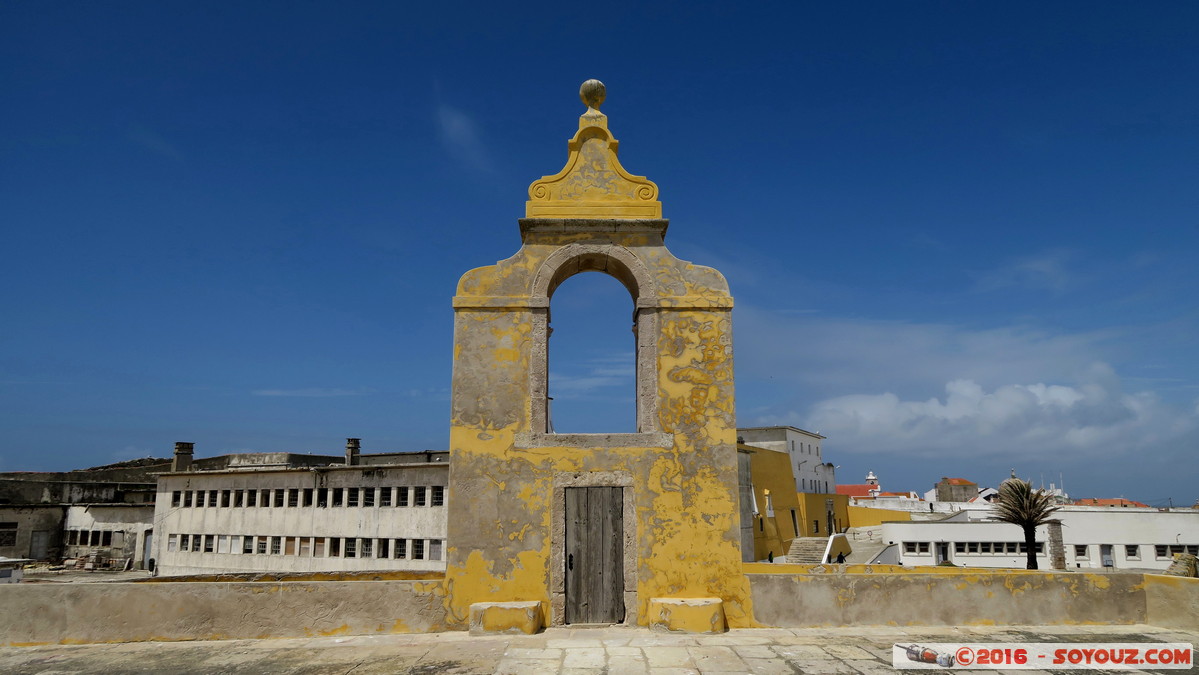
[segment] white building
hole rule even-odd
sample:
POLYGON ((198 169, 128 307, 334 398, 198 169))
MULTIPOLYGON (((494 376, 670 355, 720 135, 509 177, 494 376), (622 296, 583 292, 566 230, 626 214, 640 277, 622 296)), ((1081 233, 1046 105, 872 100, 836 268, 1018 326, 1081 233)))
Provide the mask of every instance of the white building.
POLYGON ((175 471, 159 476, 154 526, 157 573, 161 575, 206 574, 233 572, 295 572, 445 570, 445 554, 448 453, 435 452, 359 455, 355 438, 343 463, 336 457, 266 453, 233 455, 190 463, 190 444, 178 444, 175 471))
POLYGON ((796 493, 832 494, 836 491, 835 465, 822 461, 821 441, 826 438, 818 434, 790 426, 737 428, 739 441, 751 446, 788 453, 795 478, 796 493))
POLYGON ((101 567, 148 569, 152 551, 152 526, 155 509, 152 504, 74 504, 67 507, 63 528, 64 550, 63 558, 93 560, 101 567))
MULTIPOLYGON (((1199 553, 1199 510, 1185 509, 1121 508, 1066 506, 1053 515, 1062 521, 1062 536, 1067 569, 1137 569, 1164 570, 1172 563, 1174 553, 1199 553)), ((1024 568, 1026 564, 1023 533, 1019 526, 989 520, 991 513, 990 505, 971 505, 942 520, 885 522, 881 525, 882 540, 890 545, 875 562, 897 562, 907 565, 933 565, 948 561, 959 566, 999 568, 1024 568)), ((1047 525, 1037 528, 1036 543, 1039 569, 1051 569, 1047 525)))

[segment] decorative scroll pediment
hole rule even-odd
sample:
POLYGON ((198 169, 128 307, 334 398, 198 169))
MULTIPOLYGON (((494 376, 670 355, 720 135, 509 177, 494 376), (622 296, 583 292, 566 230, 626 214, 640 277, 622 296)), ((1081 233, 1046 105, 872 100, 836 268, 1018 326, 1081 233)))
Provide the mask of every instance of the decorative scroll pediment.
POLYGON ((580 117, 578 131, 568 144, 569 154, 565 167, 558 174, 543 177, 530 185, 526 211, 526 218, 661 219, 661 205, 656 184, 644 177, 631 175, 621 165, 617 156, 619 143, 608 130, 607 117, 598 110, 605 96, 604 85, 597 80, 587 80, 580 89, 580 96, 589 109, 580 117))

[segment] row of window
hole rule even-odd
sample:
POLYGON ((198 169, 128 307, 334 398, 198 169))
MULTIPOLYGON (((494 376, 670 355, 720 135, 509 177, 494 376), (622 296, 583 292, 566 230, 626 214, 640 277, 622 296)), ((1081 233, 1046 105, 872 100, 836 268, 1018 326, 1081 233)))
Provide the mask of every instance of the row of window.
POLYGON ((16 545, 16 537, 19 523, 15 522, 6 521, 0 523, 0 547, 10 547, 16 545))
MULTIPOLYGON (((1027 554, 1027 542, 954 542, 954 554, 1027 554)), ((903 542, 904 554, 927 555, 931 552, 930 542, 903 542)), ((1034 548, 1036 555, 1043 555, 1044 547, 1043 542, 1036 542, 1034 548)))
POLYGON ((90 546, 115 546, 119 548, 125 545, 125 532, 121 531, 101 530, 66 530, 66 545, 90 546))
POLYGON ((216 535, 182 534, 168 536, 167 551, 257 555, 283 555, 305 557, 323 557, 432 560, 442 560, 443 540, 437 539, 265 536, 239 535, 216 535))
POLYGON ((445 486, 423 486, 327 488, 301 488, 194 490, 172 491, 172 507, 313 507, 372 507, 443 506, 445 502, 445 486))

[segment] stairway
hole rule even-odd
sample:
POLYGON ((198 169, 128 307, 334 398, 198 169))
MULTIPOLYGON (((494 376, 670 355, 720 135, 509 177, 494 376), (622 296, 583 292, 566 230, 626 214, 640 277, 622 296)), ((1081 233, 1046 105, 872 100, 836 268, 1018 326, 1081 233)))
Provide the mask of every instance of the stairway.
POLYGON ((787 562, 793 564, 820 564, 824 562, 823 556, 828 544, 828 539, 823 537, 802 537, 793 539, 787 554, 787 562))

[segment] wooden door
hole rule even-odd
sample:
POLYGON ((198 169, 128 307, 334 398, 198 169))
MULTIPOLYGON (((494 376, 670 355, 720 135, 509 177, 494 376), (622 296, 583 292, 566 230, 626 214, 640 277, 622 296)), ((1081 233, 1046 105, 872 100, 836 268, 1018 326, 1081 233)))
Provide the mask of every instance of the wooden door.
POLYGON ((580 487, 565 489, 566 530, 565 535, 565 622, 569 624, 588 623, 620 623, 624 621, 623 536, 623 487, 580 487))

